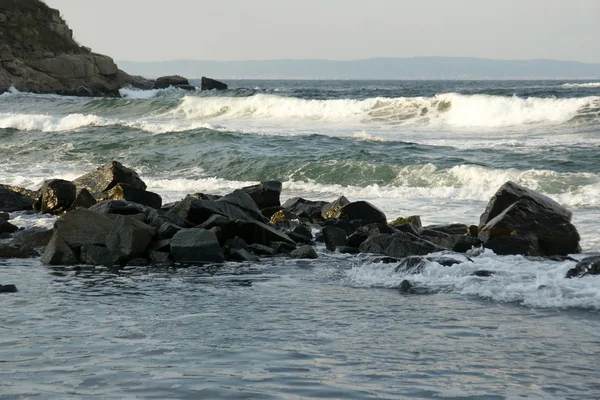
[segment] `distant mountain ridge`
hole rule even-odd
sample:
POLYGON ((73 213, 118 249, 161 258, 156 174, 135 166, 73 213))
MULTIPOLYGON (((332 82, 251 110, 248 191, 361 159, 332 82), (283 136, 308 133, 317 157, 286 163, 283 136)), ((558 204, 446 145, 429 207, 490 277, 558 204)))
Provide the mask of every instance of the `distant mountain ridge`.
POLYGON ((180 74, 192 79, 204 76, 212 76, 222 79, 389 79, 600 79, 600 64, 566 61, 537 59, 529 60, 502 60, 460 57, 415 57, 413 58, 376 58, 348 61, 340 61, 317 59, 308 59, 302 60, 288 59, 253 61, 229 61, 181 60, 158 62, 143 62, 119 61, 119 65, 130 73, 151 77, 174 74, 180 74))

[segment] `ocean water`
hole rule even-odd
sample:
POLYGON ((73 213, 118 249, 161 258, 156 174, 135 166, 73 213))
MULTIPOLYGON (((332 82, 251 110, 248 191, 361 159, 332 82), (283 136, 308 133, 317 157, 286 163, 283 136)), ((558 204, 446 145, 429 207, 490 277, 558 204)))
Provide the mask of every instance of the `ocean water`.
MULTIPOLYGON (((394 274, 395 265, 375 263, 373 256, 332 254, 319 245, 317 261, 271 259, 255 264, 228 263, 221 267, 165 269, 133 267, 118 271, 82 266, 63 268, 43 266, 39 260, 0 260, 0 284, 16 284, 20 293, 0 296, 0 399, 214 399, 384 398, 393 399, 600 399, 597 361, 600 355, 600 277, 565 280, 564 275, 576 262, 494 255, 490 250, 448 268, 431 261, 419 275, 394 274), (403 294, 397 289, 406 278, 422 289, 420 294, 403 294), (488 279, 470 275, 479 269, 496 272, 488 279)), ((490 197, 508 179, 548 195, 572 210, 584 253, 572 256, 577 260, 600 250, 600 81, 246 81, 232 81, 227 92, 186 92, 176 89, 146 91, 122 90, 123 99, 91 99, 11 92, 0 95, 0 182, 37 189, 45 178, 72 179, 114 158, 137 170, 151 189, 172 202, 194 192, 221 194, 268 178, 283 181, 282 199, 299 196, 315 200, 332 200, 343 194, 351 200, 368 200, 382 209, 391 221, 399 216, 420 215, 424 224, 461 222, 476 225, 490 197)), ((23 227, 52 226, 53 217, 13 213, 11 222, 23 227)))

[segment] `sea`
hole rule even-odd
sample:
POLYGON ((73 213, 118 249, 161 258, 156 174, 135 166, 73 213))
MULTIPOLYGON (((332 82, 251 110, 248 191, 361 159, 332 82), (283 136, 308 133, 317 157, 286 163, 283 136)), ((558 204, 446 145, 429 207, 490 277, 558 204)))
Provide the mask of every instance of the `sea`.
MULTIPOLYGON (((15 284, 20 292, 0 295, 0 399, 589 399, 600 399, 600 275, 565 280, 565 273, 584 257, 600 252, 600 81, 347 81, 231 80, 227 92, 122 89, 122 98, 83 98, 23 93, 13 90, 0 95, 0 183, 38 189, 45 178, 73 179, 115 159, 136 170, 151 189, 170 203, 195 192, 221 194, 268 179, 283 182, 282 201, 298 196, 312 200, 333 200, 344 194, 351 201, 366 200, 383 210, 389 220, 419 214, 424 225, 453 223, 476 224, 488 201, 503 183, 510 180, 553 198, 573 212, 573 222, 580 234, 583 253, 562 260, 496 255, 491 251, 473 251, 450 268, 431 260, 419 274, 395 273, 396 264, 380 263, 374 256, 333 253, 317 243, 317 261, 271 258, 260 262, 184 268, 128 267, 118 270, 87 266, 59 267, 42 265, 40 260, 0 260, 0 284, 15 284), (420 290, 408 294, 398 289, 404 279, 420 290), (471 275, 480 269, 495 272, 489 278, 471 275)), ((54 217, 19 212, 11 214, 11 222, 21 227, 52 227, 54 217)))

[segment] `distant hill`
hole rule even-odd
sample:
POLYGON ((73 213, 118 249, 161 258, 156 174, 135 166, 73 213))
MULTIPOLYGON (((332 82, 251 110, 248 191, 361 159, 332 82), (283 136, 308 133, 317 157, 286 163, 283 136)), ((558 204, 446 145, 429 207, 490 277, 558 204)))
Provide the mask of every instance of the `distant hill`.
POLYGON ((416 57, 414 58, 375 58, 351 61, 336 61, 315 59, 295 60, 288 59, 256 61, 205 61, 183 60, 159 62, 141 62, 119 61, 119 65, 128 73, 151 77, 178 74, 194 79, 203 76, 209 76, 221 79, 383 79, 600 79, 600 64, 538 59, 532 60, 499 60, 475 58, 441 57, 416 57))

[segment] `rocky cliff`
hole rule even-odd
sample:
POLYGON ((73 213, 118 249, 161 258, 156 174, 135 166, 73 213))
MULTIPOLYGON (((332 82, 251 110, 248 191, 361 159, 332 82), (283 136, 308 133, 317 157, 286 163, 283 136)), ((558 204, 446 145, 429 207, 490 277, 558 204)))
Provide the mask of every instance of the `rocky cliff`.
POLYGON ((85 96, 118 96, 118 88, 135 83, 135 79, 119 69, 111 57, 94 53, 88 48, 79 45, 73 38, 73 32, 61 17, 59 11, 51 8, 39 0, 0 0, 0 93, 5 92, 13 85, 19 91, 85 96))

